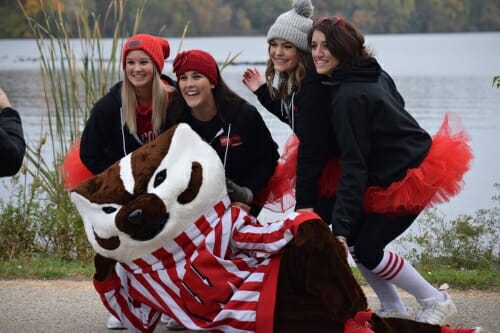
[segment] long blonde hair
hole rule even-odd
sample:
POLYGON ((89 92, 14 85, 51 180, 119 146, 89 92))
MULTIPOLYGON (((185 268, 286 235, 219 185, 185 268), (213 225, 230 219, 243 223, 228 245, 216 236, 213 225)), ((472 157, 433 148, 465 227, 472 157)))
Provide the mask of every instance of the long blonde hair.
POLYGON ((297 66, 292 73, 283 73, 275 71, 271 58, 268 59, 266 66, 265 76, 268 89, 273 98, 281 98, 288 99, 293 91, 299 91, 301 87, 301 82, 305 77, 308 70, 312 69, 312 59, 311 54, 296 47, 297 51, 298 62, 297 66), (274 90, 275 79, 277 86, 274 90))
MULTIPOLYGON (((170 101, 170 94, 176 89, 173 87, 165 85, 161 79, 161 75, 154 65, 153 75, 152 92, 152 125, 154 134, 159 135, 166 123, 167 108, 168 108, 170 101)), ((122 126, 126 124, 131 134, 137 134, 137 119, 136 108, 137 100, 135 90, 135 88, 125 75, 121 91, 123 122, 122 126)))

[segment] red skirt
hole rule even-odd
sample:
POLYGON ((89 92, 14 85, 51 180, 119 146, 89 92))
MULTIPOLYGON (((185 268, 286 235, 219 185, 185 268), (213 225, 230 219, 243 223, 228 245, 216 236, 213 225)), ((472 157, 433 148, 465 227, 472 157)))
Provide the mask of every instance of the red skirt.
MULTIPOLYGON (((264 188, 255 199, 254 203, 272 211, 280 213, 292 208, 296 202, 295 197, 296 175, 298 149, 299 141, 295 134, 292 134, 285 143, 283 153, 280 158, 274 173, 264 188)), ((319 195, 323 197, 330 197, 335 195, 337 186, 340 178, 340 165, 338 159, 330 159, 324 168, 320 177, 318 189, 319 195)))
POLYGON ((80 140, 77 140, 73 143, 72 143, 65 157, 60 169, 63 182, 64 188, 69 191, 75 188, 79 184, 84 181, 94 176, 93 172, 90 172, 80 159, 80 140))
MULTIPOLYGON (((438 131, 432 138, 432 144, 428 154, 422 163, 416 168, 408 170, 406 176, 402 179, 393 183, 388 187, 372 186, 367 188, 364 197, 364 210, 369 212, 392 215, 399 215, 419 213, 425 208, 448 201, 454 196, 460 192, 463 186, 463 176, 469 170, 473 157, 472 151, 469 145, 470 139, 457 116, 447 113, 438 131)), ((284 151, 274 174, 260 196, 255 200, 266 208, 277 212, 281 212, 292 207, 295 203, 295 193, 298 140, 293 134, 285 143, 284 151)), ((321 174, 318 187, 318 196, 323 197, 331 197, 335 195, 341 174, 339 159, 330 159, 321 174)))
POLYGON ((386 188, 376 186, 368 187, 365 193, 364 207, 366 211, 384 214, 401 215, 421 212, 425 208, 448 201, 463 189, 463 176, 469 170, 473 157, 472 149, 469 144, 470 138, 464 129, 458 117, 447 113, 438 131, 433 137, 431 147, 428 154, 422 163, 416 168, 408 170, 405 177, 386 188))
POLYGON ((261 206, 271 211, 280 213, 292 208, 295 204, 296 167, 297 163, 298 139, 293 133, 285 143, 283 153, 280 158, 273 174, 266 185, 254 199, 254 204, 261 206))

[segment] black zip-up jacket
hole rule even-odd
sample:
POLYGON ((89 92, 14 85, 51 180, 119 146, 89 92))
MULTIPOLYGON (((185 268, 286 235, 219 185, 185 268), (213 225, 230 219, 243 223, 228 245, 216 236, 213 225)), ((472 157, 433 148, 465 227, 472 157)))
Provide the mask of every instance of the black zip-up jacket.
POLYGON ((255 196, 263 189, 274 172, 279 156, 277 145, 274 141, 262 117, 255 107, 244 101, 241 101, 226 107, 225 114, 216 116, 211 121, 203 122, 195 119, 188 110, 184 110, 180 120, 186 123, 215 149, 225 167, 226 176, 239 185, 249 188, 255 196))
POLYGON ((321 83, 329 78, 313 73, 308 73, 302 81, 300 90, 291 94, 288 107, 281 99, 273 99, 265 83, 254 92, 262 105, 273 114, 291 127, 299 139, 299 148, 297 160, 296 199, 295 209, 306 208, 311 208, 315 206, 317 199, 319 180, 322 171, 328 159, 338 154, 338 149, 330 144, 333 140, 331 127, 329 123, 328 108, 330 100, 330 92, 328 87, 321 83))
POLYGON ((340 148, 340 161, 342 173, 338 186, 333 214, 333 228, 336 234, 342 236, 349 236, 351 223, 356 223, 362 217, 364 193, 367 187, 372 186, 388 187, 392 183, 404 178, 408 169, 418 167, 427 155, 433 139, 405 109, 405 104, 392 79, 372 57, 369 61, 334 71, 329 82, 332 94, 330 108, 331 125, 334 131, 336 146, 340 148))
POLYGON ((10 107, 0 110, 0 156, 2 160, 0 164, 0 177, 11 176, 15 175, 20 169, 25 154, 26 146, 23 133, 22 122, 18 112, 10 107))
MULTIPOLYGON (((130 133, 126 125, 122 126, 121 99, 121 90, 122 82, 120 81, 113 86, 107 93, 94 104, 92 108, 81 137, 80 150, 80 158, 85 165, 92 173, 97 174, 103 171, 120 159, 143 145, 139 137, 130 133)), ((172 86, 175 86, 175 82, 167 76, 162 75, 162 79, 172 86)), ((167 111, 167 123, 163 131, 175 123, 169 119, 169 114, 167 111)))

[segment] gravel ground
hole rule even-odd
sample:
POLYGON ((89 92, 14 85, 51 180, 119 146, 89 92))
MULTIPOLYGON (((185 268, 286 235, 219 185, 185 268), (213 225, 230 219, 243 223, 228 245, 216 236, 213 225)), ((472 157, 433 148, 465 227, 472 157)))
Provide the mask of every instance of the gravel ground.
MULTIPOLYGON (((28 333, 32 332, 41 333, 62 333, 99 332, 107 333, 114 332, 106 329, 105 325, 108 315, 92 286, 90 281, 53 280, 49 281, 29 280, 0 280, 0 333, 28 333)), ((479 326, 483 328, 482 333, 500 333, 500 291, 489 291, 485 292, 449 290, 449 293, 455 302, 459 312, 452 325, 479 326)), ((377 308, 378 304, 372 291, 368 288, 364 288, 372 308, 377 308)), ((409 295, 401 292, 406 304, 411 307, 415 307, 416 303, 409 295)), ((155 333, 170 332, 162 324, 156 328, 155 333)))

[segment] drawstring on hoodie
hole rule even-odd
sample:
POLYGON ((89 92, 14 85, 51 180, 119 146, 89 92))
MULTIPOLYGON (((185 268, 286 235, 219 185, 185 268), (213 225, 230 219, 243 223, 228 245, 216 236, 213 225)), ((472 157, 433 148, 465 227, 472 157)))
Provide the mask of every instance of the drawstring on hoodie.
POLYGON ((294 103, 295 92, 293 92, 290 99, 288 103, 283 99, 281 99, 281 113, 284 117, 285 113, 289 120, 290 124, 292 130, 294 130, 294 113, 293 109, 294 103))
POLYGON ((224 162, 223 160, 224 169, 226 166, 226 161, 229 147, 230 143, 230 136, 231 128, 231 124, 229 124, 228 129, 226 144, 226 147, 224 157, 224 162))
POLYGON ((125 139, 124 126, 123 114, 123 110, 124 109, 120 108, 120 112, 121 128, 122 139, 123 151, 124 155, 122 156, 126 156, 127 155, 125 139))

